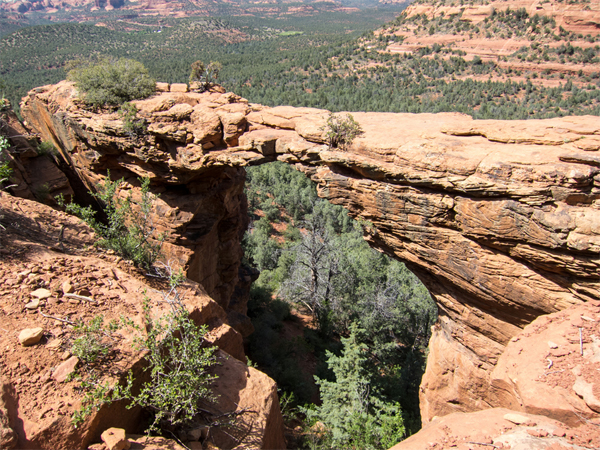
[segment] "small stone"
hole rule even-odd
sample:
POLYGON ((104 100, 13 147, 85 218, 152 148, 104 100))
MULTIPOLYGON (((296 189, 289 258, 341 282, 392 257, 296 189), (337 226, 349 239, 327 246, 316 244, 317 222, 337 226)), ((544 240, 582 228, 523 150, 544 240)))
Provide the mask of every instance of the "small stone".
POLYGON ((80 290, 76 293, 78 294, 76 295, 87 296, 89 297, 91 294, 89 290, 85 288, 80 290))
POLYGON ((201 442, 195 441, 191 441, 186 444, 189 449, 192 450, 203 450, 204 448, 203 444, 201 442))
POLYGON ((108 450, 125 450, 129 449, 131 445, 126 437, 125 430, 120 428, 109 428, 102 433, 101 437, 102 441, 107 445, 108 450))
POLYGON ((548 432, 538 429, 528 429, 527 432, 530 435, 534 437, 538 437, 540 438, 548 436, 548 432))
POLYGON ((518 414, 512 413, 508 413, 503 416, 504 419, 517 425, 534 426, 536 425, 531 419, 526 416, 525 416, 518 414))
POLYGON ((68 359, 71 355, 71 353, 67 350, 63 352, 60 357, 63 361, 68 359))
POLYGON ((27 276, 27 283, 30 284, 34 283, 35 282, 39 279, 39 275, 32 273, 27 276))
POLYGON ((553 430, 552 434, 557 437, 562 437, 566 436, 566 431, 565 429, 561 427, 558 427, 553 430))
POLYGON ((38 308, 40 304, 40 300, 36 298, 30 302, 28 302, 24 307, 30 310, 34 310, 38 308))
POLYGON ((78 357, 74 356, 68 359, 59 365, 54 372, 52 376, 58 383, 64 382, 71 373, 74 372, 76 366, 79 361, 78 357))
POLYGON ((555 343, 551 341, 548 341, 548 346, 552 349, 557 349, 558 347, 559 346, 555 343))
POLYGON ((584 315, 582 315, 581 318, 582 319, 586 321, 592 322, 596 321, 594 319, 584 315))
POLYGON ((75 292, 74 291, 74 289, 70 281, 66 281, 62 283, 61 287, 64 294, 71 293, 75 292))
POLYGON ((52 340, 46 345, 46 348, 52 349, 56 349, 61 347, 60 346, 62 345, 62 340, 57 338, 56 338, 52 340))
POLYGON ((19 337, 19 342, 24 346, 28 346, 33 345, 39 342, 43 335, 43 328, 37 327, 38 328, 25 329, 20 332, 19 337))
POLYGON ((32 296, 37 298, 40 299, 45 299, 51 297, 52 293, 48 290, 49 289, 41 288, 31 292, 32 296))

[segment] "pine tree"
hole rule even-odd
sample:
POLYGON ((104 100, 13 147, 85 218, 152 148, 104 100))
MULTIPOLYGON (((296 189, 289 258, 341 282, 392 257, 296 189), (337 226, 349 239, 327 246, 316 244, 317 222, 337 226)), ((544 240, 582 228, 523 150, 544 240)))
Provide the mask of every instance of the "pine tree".
POLYGON ((340 357, 328 351, 328 366, 334 372, 335 382, 315 377, 320 389, 322 405, 305 411, 309 421, 322 422, 327 430, 326 437, 321 444, 322 448, 334 448, 375 449, 391 447, 402 439, 405 432, 399 403, 386 402, 373 383, 376 371, 370 361, 367 345, 359 342, 357 336, 359 331, 356 324, 351 324, 349 338, 341 338, 344 348, 340 357))

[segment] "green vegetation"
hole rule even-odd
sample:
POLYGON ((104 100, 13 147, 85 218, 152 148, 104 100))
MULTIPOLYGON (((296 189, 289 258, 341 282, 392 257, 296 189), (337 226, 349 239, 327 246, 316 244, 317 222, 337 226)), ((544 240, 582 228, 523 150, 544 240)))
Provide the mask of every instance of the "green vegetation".
POLYGON ((140 62, 124 58, 113 60, 106 58, 94 63, 88 62, 73 62, 74 67, 68 72, 68 79, 74 82, 81 94, 81 98, 87 105, 97 108, 109 106, 118 106, 132 100, 145 98, 155 93, 156 81, 150 77, 146 68, 140 62))
POLYGON ((10 145, 8 139, 4 136, 0 135, 0 189, 4 183, 7 182, 12 174, 12 170, 9 165, 9 161, 6 159, 5 152, 9 151, 10 145))
MULTIPOLYGON (((123 197, 119 196, 117 192, 119 186, 124 180, 111 181, 109 172, 106 181, 97 187, 97 192, 91 193, 100 203, 105 221, 96 219, 96 212, 92 206, 83 207, 74 203, 64 205, 69 213, 75 214, 87 223, 101 238, 98 244, 114 251, 125 258, 132 261, 139 267, 150 269, 159 256, 164 236, 155 234, 155 229, 150 217, 153 203, 155 197, 149 192, 150 180, 146 178, 139 180, 141 184, 141 198, 137 206, 133 208, 131 196, 123 197)), ((64 200, 59 199, 59 204, 64 204, 64 200)))
MULTIPOLYGON (((189 313, 181 301, 176 286, 171 286, 171 290, 164 296, 172 311, 158 318, 154 317, 150 301, 146 302, 144 306, 145 322, 151 324, 146 336, 137 328, 140 333, 135 342, 138 350, 148 352, 146 356, 150 381, 143 385, 139 394, 133 396, 129 390, 128 399, 132 402, 130 407, 139 406, 155 412, 154 420, 150 427, 150 431, 158 431, 160 423, 165 420, 171 425, 183 424, 189 421, 200 412, 201 403, 209 403, 216 400, 209 385, 217 378, 208 372, 208 368, 217 363, 214 355, 215 347, 208 347, 205 338, 207 326, 197 327, 189 317, 189 313)), ((128 386, 132 386, 131 375, 128 386)))
MULTIPOLYGON (((161 33, 154 32, 159 26, 154 18, 138 18, 129 22, 107 21, 106 27, 66 24, 25 28, 0 39, 0 74, 7 82, 10 99, 14 105, 31 88, 65 78, 64 66, 67 61, 91 54, 104 54, 116 58, 131 58, 141 61, 148 69, 152 77, 164 82, 188 82, 190 65, 196 60, 222 62, 219 80, 225 87, 254 102, 270 105, 312 106, 337 111, 439 112, 458 111, 480 118, 508 119, 541 118, 577 114, 600 114, 600 71, 579 75, 568 75, 557 87, 547 88, 538 86, 524 78, 533 74, 502 67, 499 61, 466 61, 461 51, 437 44, 403 55, 382 52, 391 41, 402 39, 391 34, 404 26, 411 27, 418 33, 428 34, 431 29, 481 37, 506 35, 519 22, 523 27, 518 31, 535 38, 528 50, 518 52, 510 58, 558 61, 595 61, 599 51, 597 47, 586 48, 566 43, 573 36, 562 34, 547 18, 525 15, 520 11, 501 12, 476 27, 457 16, 439 17, 429 21, 422 15, 408 19, 403 16, 386 26, 389 33, 376 37, 369 31, 401 9, 364 10, 356 14, 325 13, 311 17, 276 19, 237 17, 226 20, 211 18, 161 19, 161 33), (563 49, 549 47, 555 36, 565 41, 563 49), (304 34, 280 35, 301 30, 304 34)), ((543 78, 557 79, 559 75, 549 72, 535 75, 543 78)))
POLYGON ((218 62, 212 61, 207 66, 201 61, 199 60, 191 64, 191 72, 189 80, 190 84, 196 82, 199 86, 199 90, 202 92, 208 90, 211 85, 215 84, 218 78, 220 70, 222 69, 222 64, 218 62))
POLYGON ((386 436, 393 440, 406 432, 411 433, 419 430, 418 387, 424 366, 424 350, 429 338, 430 328, 436 316, 436 309, 426 289, 403 265, 370 248, 363 238, 363 228, 369 226, 352 220, 343 208, 318 199, 314 183, 282 162, 248 168, 247 188, 252 222, 251 232, 245 236, 245 255, 262 272, 252 288, 249 313, 256 331, 249 339, 249 356, 259 367, 275 378, 280 389, 293 395, 299 404, 309 404, 315 396, 315 388, 298 363, 314 358, 321 391, 321 407, 308 407, 308 421, 324 423, 327 433, 309 433, 314 448, 336 448, 352 446, 359 448, 387 448, 386 436), (313 317, 313 328, 305 328, 304 335, 289 341, 278 337, 283 328, 283 322, 290 319, 292 307, 313 317), (361 358, 353 361, 359 372, 343 374, 335 369, 341 362, 356 359, 358 349, 361 358), (341 402, 348 402, 348 422, 343 421, 333 413, 341 402), (358 388, 368 381, 371 387, 367 399, 358 388))
POLYGON ((138 136, 142 134, 146 131, 147 127, 147 121, 143 118, 137 117, 138 109, 134 104, 129 102, 124 102, 121 106, 118 112, 123 120, 123 129, 132 137, 138 136))
POLYGON ((157 318, 153 315, 151 301, 147 297, 144 302, 144 320, 148 327, 148 332, 122 316, 119 324, 115 320, 105 327, 102 316, 97 316, 87 323, 78 323, 73 332, 79 335, 72 343, 71 352, 80 358, 82 364, 75 377, 80 383, 79 388, 84 394, 81 409, 75 412, 72 418, 73 426, 79 426, 91 412, 105 404, 120 400, 128 401, 128 408, 139 406, 150 412, 153 418, 147 431, 155 433, 176 427, 184 427, 216 398, 209 385, 217 378, 209 373, 209 368, 215 364, 214 347, 208 347, 205 340, 206 328, 196 326, 182 303, 175 278, 171 278, 170 290, 163 294, 163 301, 171 310, 157 318), (132 372, 122 373, 111 363, 110 353, 117 353, 116 342, 118 338, 116 331, 123 327, 128 327, 136 333, 132 350, 145 353, 145 359, 148 364, 144 371, 148 374, 139 378, 148 380, 135 387, 132 372))
POLYGON ((326 12, 311 17, 276 19, 263 19, 250 16, 223 19, 198 17, 180 19, 166 18, 140 18, 125 21, 107 20, 105 27, 83 24, 67 23, 23 28, 0 39, 0 75, 7 83, 7 94, 13 105, 18 105, 22 96, 35 87, 60 81, 66 77, 65 66, 68 61, 87 58, 91 55, 105 55, 114 58, 130 58, 142 62, 154 79, 171 83, 189 81, 190 65, 197 60, 222 62, 223 68, 219 80, 229 88, 233 86, 226 80, 231 76, 238 78, 246 70, 262 75, 269 65, 277 65, 298 50, 309 50, 315 55, 318 47, 325 45, 334 48, 368 30, 380 25, 401 7, 389 7, 363 11, 360 15, 326 12), (303 31, 305 35, 279 36, 283 31, 303 31))
POLYGON ((79 358, 85 364, 93 364, 108 356, 114 345, 113 333, 119 328, 117 322, 111 322, 105 330, 103 315, 97 315, 87 323, 80 321, 74 326, 73 334, 79 336, 73 340, 71 348, 71 353, 79 358))
POLYGON ((311 437, 313 448, 387 449, 401 441, 405 434, 400 403, 389 402, 379 390, 378 384, 370 365, 368 348, 366 344, 359 342, 357 327, 353 324, 350 328, 350 337, 341 339, 344 348, 340 357, 327 351, 327 365, 334 374, 334 381, 317 378, 322 404, 304 409, 307 420, 314 427, 317 422, 324 423, 325 429, 311 437))
POLYGON ((331 113, 328 119, 325 130, 328 143, 330 147, 339 147, 344 150, 349 146, 356 137, 364 132, 351 114, 347 114, 344 116, 331 113))

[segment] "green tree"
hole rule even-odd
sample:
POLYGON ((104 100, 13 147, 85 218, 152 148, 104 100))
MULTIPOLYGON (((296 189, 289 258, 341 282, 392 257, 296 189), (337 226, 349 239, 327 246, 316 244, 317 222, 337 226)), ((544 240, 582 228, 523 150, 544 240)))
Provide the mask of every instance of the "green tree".
POLYGON ((216 81, 222 68, 222 64, 220 62, 212 61, 206 66, 201 60, 199 60, 192 63, 190 76, 189 78, 190 84, 195 82, 198 83, 200 91, 208 90, 216 81))
POLYGON ((106 106, 118 106, 128 101, 146 98, 153 94, 156 88, 156 81, 150 77, 146 68, 140 62, 125 58, 115 59, 104 58, 95 63, 87 62, 76 62, 68 73, 68 79, 74 82, 80 92, 82 101, 95 108, 106 106))
POLYGON ((331 381, 315 377, 320 389, 320 397, 322 402, 320 406, 303 410, 310 422, 322 422, 326 429, 326 439, 322 448, 381 449, 388 448, 402 440, 405 433, 400 405, 394 402, 388 402, 377 388, 374 380, 377 369, 372 366, 367 346, 358 341, 358 326, 351 324, 349 338, 342 338, 343 350, 339 357, 327 351, 327 364, 334 374, 335 380, 331 381))
POLYGON ((345 150, 352 142, 356 137, 363 133, 363 131, 359 124, 350 113, 344 116, 331 113, 328 119, 326 127, 325 126, 326 136, 330 147, 339 147, 345 150))

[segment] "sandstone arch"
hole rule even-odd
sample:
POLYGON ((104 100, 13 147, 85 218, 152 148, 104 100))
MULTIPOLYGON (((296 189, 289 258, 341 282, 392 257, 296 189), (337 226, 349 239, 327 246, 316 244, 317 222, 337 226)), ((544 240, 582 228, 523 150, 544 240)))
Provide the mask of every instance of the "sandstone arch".
POLYGON ((244 301, 233 296, 241 254, 239 241, 245 227, 242 167, 278 159, 294 165, 319 183, 319 195, 349 209, 352 215, 371 221, 375 228, 367 238, 372 245, 406 262, 428 287, 438 303, 441 315, 431 341, 427 370, 421 386, 421 410, 424 421, 455 411, 472 411, 500 405, 489 376, 509 340, 535 318, 582 302, 599 300, 600 270, 600 123, 594 116, 525 121, 475 121, 463 114, 425 114, 353 113, 365 132, 346 152, 332 150, 323 144, 327 110, 253 105, 233 94, 216 91, 201 94, 164 91, 150 99, 135 103, 149 122, 148 134, 134 139, 125 133, 117 114, 91 114, 73 103, 73 86, 66 82, 34 90, 24 100, 22 111, 29 125, 45 139, 54 142, 87 186, 92 186, 106 169, 129 178, 135 191, 135 176, 149 175, 162 196, 156 220, 170 232, 170 254, 189 266, 188 275, 199 282, 238 321, 245 313, 244 301))

